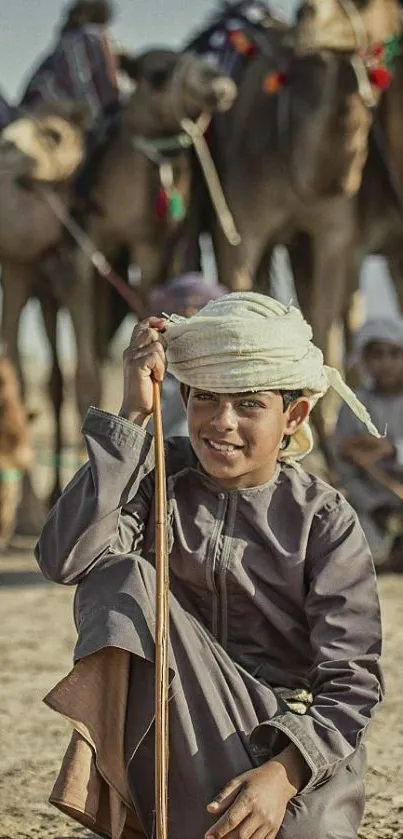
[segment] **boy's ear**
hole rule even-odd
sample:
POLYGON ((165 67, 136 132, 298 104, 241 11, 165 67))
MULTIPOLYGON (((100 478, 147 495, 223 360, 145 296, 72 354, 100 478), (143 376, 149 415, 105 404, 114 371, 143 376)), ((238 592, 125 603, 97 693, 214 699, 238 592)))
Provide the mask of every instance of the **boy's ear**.
POLYGON ((190 390, 189 386, 182 383, 180 385, 180 392, 182 401, 186 409, 188 402, 190 390))
POLYGON ((288 418, 284 433, 288 435, 294 434, 301 425, 305 422, 309 415, 311 409, 309 399, 303 396, 293 402, 288 409, 288 418))

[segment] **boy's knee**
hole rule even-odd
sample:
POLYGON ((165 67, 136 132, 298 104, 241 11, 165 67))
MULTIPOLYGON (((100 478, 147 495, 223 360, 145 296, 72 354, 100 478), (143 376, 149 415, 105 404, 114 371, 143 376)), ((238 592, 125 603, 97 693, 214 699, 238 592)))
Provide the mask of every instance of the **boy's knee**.
POLYGON ((299 795, 289 803, 283 823, 277 839, 300 839, 305 836, 311 839, 356 839, 359 826, 363 815, 365 802, 364 779, 366 764, 366 755, 365 748, 361 745, 354 754, 348 764, 341 767, 332 778, 322 785, 308 793, 299 795))
POLYGON ((326 832, 326 826, 323 822, 325 821, 325 814, 320 814, 316 813, 314 817, 305 805, 296 808, 292 802, 287 809, 283 824, 278 834, 277 839, 301 839, 302 836, 311 839, 325 839, 330 834, 326 832))

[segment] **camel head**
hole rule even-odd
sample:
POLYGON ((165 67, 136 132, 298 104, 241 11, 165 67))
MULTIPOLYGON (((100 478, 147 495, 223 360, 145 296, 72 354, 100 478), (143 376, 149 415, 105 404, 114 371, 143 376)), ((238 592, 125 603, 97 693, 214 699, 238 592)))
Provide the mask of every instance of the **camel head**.
POLYGON ((84 108, 73 103, 60 102, 24 116, 10 124, 1 134, 0 153, 3 159, 14 160, 14 165, 24 174, 36 180, 48 182, 60 182, 68 180, 78 169, 85 157, 85 130, 88 120, 88 116, 84 108))
POLYGON ((184 117, 195 119, 202 113, 222 112, 230 109, 235 99, 237 91, 235 83, 216 66, 210 62, 190 52, 179 53, 171 50, 155 49, 136 57, 120 56, 120 67, 136 85, 132 100, 127 109, 126 117, 130 118, 131 108, 135 119, 143 109, 143 120, 162 130, 177 130, 184 117))
POLYGON ((310 191, 317 195, 341 193, 354 195, 359 189, 368 152, 368 145, 374 110, 392 77, 401 31, 401 13, 400 0, 303 0, 298 12, 295 33, 296 54, 290 81, 294 103, 293 139, 295 168, 301 175, 299 183, 306 196, 310 191))
POLYGON ((401 9, 400 0, 304 0, 298 9, 296 34, 297 44, 302 51, 332 50, 342 52, 364 52, 373 45, 383 43, 401 31, 401 9))

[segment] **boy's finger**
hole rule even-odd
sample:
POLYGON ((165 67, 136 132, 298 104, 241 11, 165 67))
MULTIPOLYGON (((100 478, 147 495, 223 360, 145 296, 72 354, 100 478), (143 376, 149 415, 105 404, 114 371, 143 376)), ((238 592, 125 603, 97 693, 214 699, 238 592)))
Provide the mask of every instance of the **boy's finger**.
MULTIPOLYGON (((233 831, 250 815, 249 806, 244 796, 242 796, 242 790, 238 790, 235 800, 230 805, 226 811, 221 817, 213 826, 209 828, 206 835, 206 839, 221 839, 228 836, 233 831)), ((234 790, 232 795, 236 794, 234 790)))
POLYGON ((132 338, 130 342, 129 347, 139 348, 149 346, 154 343, 160 343, 165 349, 166 345, 166 340, 163 334, 154 328, 148 327, 143 330, 139 330, 132 338))
POLYGON ((130 343, 134 342, 138 336, 147 331, 151 328, 160 331, 164 329, 166 325, 166 319, 162 318, 151 317, 136 323, 132 331, 130 339, 130 343))
POLYGON ((148 317, 148 321, 149 325, 159 329, 164 327, 165 326, 167 322, 166 318, 162 317, 159 317, 153 316, 149 318, 148 317))
POLYGON ((165 372, 165 365, 164 361, 158 353, 152 353, 146 360, 146 365, 150 372, 151 371, 153 376, 155 380, 160 382, 163 380, 165 372))
POLYGON ((160 357, 162 362, 166 365, 166 357, 164 349, 160 342, 156 342, 151 345, 139 348, 132 347, 127 349, 125 352, 125 360, 129 362, 139 362, 146 360, 148 357, 157 353, 160 357))
POLYGON ((227 784, 207 806, 208 812, 219 812, 227 809, 236 798, 239 793, 243 783, 243 778, 238 777, 234 779, 227 784))

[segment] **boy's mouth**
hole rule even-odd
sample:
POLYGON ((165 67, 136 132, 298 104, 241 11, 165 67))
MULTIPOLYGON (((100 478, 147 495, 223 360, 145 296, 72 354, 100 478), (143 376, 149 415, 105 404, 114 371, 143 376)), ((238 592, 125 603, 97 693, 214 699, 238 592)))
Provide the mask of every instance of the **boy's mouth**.
POLYGON ((208 446, 208 448, 218 454, 226 456, 230 456, 241 450, 244 446, 222 441, 220 442, 208 438, 204 438, 203 442, 208 446))

